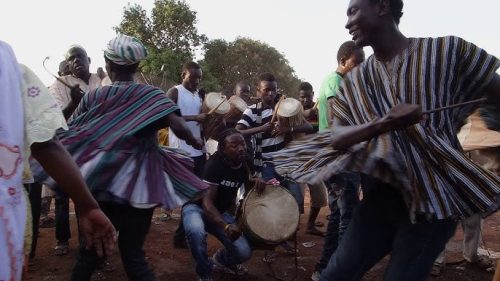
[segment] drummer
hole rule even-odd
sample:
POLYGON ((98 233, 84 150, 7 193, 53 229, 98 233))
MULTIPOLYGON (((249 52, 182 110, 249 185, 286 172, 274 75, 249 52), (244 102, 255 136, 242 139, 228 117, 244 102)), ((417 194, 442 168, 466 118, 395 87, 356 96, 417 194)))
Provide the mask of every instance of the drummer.
POLYGON ((247 82, 243 81, 239 81, 235 86, 233 93, 234 95, 239 97, 244 100, 247 104, 247 105, 251 104, 250 93, 251 88, 249 84, 247 82))
MULTIPOLYGON (((196 137, 201 137, 201 125, 207 117, 207 114, 201 113, 202 99, 199 94, 199 88, 202 77, 202 70, 200 65, 192 61, 184 64, 182 68, 182 72, 181 76, 182 82, 180 85, 175 86, 168 90, 167 95, 170 98, 177 104, 180 109, 181 113, 191 132, 196 137)), ((201 176, 201 172, 206 161, 206 156, 203 150, 198 150, 187 144, 177 136, 169 129, 168 138, 169 136, 169 146, 182 149, 186 151, 194 161, 194 171, 197 176, 201 176)))
MULTIPOLYGON (((251 249, 248 242, 235 222, 235 218, 227 212, 235 200, 239 188, 244 184, 248 184, 250 172, 249 165, 245 162, 246 156, 246 146, 244 138, 235 128, 225 130, 219 135, 218 149, 216 153, 210 157, 204 169, 203 180, 210 185, 209 189, 199 201, 187 204, 182 209, 183 222, 189 247, 195 261, 197 273, 201 280, 212 280, 212 268, 234 275, 244 275, 249 271, 241 264, 251 257, 251 249), (214 235, 225 247, 220 249, 209 259, 207 252, 207 233, 214 235)), ((261 193, 265 185, 261 179, 252 180, 261 193)))

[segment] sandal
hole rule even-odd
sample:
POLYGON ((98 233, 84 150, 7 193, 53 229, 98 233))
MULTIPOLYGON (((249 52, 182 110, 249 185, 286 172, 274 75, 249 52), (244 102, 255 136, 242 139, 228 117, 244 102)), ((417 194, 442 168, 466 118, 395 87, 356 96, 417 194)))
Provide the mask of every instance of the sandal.
POLYGON ((68 243, 58 243, 54 249, 54 255, 59 256, 67 255, 69 251, 69 247, 68 243))

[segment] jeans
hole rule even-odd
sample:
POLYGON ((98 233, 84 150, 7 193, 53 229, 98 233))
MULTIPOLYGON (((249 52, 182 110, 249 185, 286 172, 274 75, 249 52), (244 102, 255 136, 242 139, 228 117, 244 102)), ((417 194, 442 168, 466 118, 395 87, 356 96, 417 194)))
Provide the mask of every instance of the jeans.
POLYGON ((390 185, 371 179, 367 181, 363 180, 363 185, 366 191, 364 198, 354 212, 351 222, 348 227, 344 237, 329 262, 327 267, 322 271, 320 280, 333 280, 337 281, 352 280, 360 280, 367 271, 386 255, 390 254, 391 258, 384 274, 384 281, 415 281, 426 280, 435 259, 444 248, 447 242, 455 233, 456 221, 449 219, 430 222, 424 221, 413 223, 410 220, 407 207, 399 191, 390 185))
MULTIPOLYGON (((192 203, 185 205, 182 209, 182 218, 188 244, 196 265, 196 273, 202 278, 207 278, 211 277, 213 265, 208 259, 207 250, 207 232, 213 235, 224 245, 224 249, 220 250, 216 253, 218 261, 228 266, 240 264, 250 259, 252 251, 250 246, 244 235, 240 236, 237 240, 233 241, 225 234, 223 229, 211 221, 205 214, 204 210, 197 204, 192 203)), ((224 212, 223 216, 226 223, 235 223, 235 218, 224 212)))
POLYGON ((304 196, 302 192, 301 188, 299 184, 283 177, 276 173, 274 166, 271 162, 264 162, 262 169, 262 176, 265 181, 275 178, 280 181, 280 184, 288 190, 292 194, 296 201, 298 205, 300 214, 304 214, 304 196))
MULTIPOLYGON (((150 226, 154 208, 146 209, 140 209, 127 205, 105 202, 99 202, 100 207, 113 224, 116 229, 119 233, 118 238, 118 245, 123 265, 129 280, 138 281, 149 281, 156 280, 153 273, 147 263, 143 249, 143 245, 150 226)), ((80 246, 77 255, 77 261, 72 273, 71 281, 84 280, 89 281, 98 263, 102 261, 97 255, 95 250, 86 250, 84 241, 80 237, 80 246)))
POLYGON ((323 248, 320 259, 315 266, 315 271, 321 272, 328 264, 331 257, 337 248, 344 235, 352 217, 355 208, 359 202, 358 192, 359 182, 359 175, 352 173, 347 173, 332 177, 326 185, 328 189, 330 213, 327 226, 323 248))

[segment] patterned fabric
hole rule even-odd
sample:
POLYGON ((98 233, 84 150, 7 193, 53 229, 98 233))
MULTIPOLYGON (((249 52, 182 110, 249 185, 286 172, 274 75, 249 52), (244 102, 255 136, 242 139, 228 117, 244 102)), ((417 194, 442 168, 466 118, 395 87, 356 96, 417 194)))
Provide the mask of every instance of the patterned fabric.
MULTIPOLYGON (((247 128, 254 128, 271 121, 273 113, 273 109, 265 106, 260 109, 257 109, 256 105, 253 105, 244 111, 242 118, 237 124, 241 124, 247 128), (261 118, 261 123, 257 123, 258 118, 261 118)), ((284 148, 285 146, 284 136, 282 135, 273 138, 270 132, 268 133, 258 133, 262 135, 261 155, 264 161, 268 160, 272 157, 268 154, 284 148)))
MULTIPOLYGON (((178 113, 178 108, 161 90, 148 85, 144 85, 131 82, 116 82, 109 86, 99 88, 85 95, 69 122, 69 130, 58 134, 61 141, 72 155, 78 165, 93 195, 100 201, 112 201, 122 203, 129 203, 138 208, 148 208, 154 205, 161 205, 167 209, 177 208, 206 188, 206 184, 192 174, 192 159, 186 156, 158 146, 157 133, 150 127, 168 114, 178 113)), ((54 182, 49 178, 46 183, 53 186, 54 182)))
MULTIPOLYGON (((23 103, 25 122, 25 145, 24 147, 25 159, 29 159, 31 152, 30 147, 33 143, 37 143, 49 141, 54 137, 56 130, 60 128, 67 129, 67 125, 63 115, 58 104, 47 88, 35 74, 30 69, 23 65, 20 66, 22 77, 22 82, 21 87, 23 99, 23 103)), ((29 183, 33 182, 31 172, 29 165, 29 161, 25 161, 25 165, 23 179, 24 183, 29 183)))
POLYGON ((21 279, 24 252, 23 247, 26 218, 26 202, 23 192, 22 181, 24 136, 23 138, 23 103, 20 89, 21 77, 16 58, 12 49, 8 44, 0 41, 0 280, 16 281, 21 279))
POLYGON ((104 49, 104 56, 116 64, 121 65, 132 65, 138 63, 147 56, 147 51, 144 45, 136 38, 126 35, 120 34, 109 42, 105 51, 104 49))
MULTIPOLYGON (((404 194, 412 219, 418 213, 441 219, 457 216, 467 217, 475 213, 489 213, 498 209, 498 195, 500 191, 500 179, 468 159, 461 150, 457 137, 456 124, 461 122, 456 117, 461 108, 430 114, 427 119, 414 126, 382 135, 351 147, 346 151, 334 151, 329 144, 329 133, 320 134, 306 140, 294 142, 288 149, 278 155, 277 170, 300 181, 313 182, 327 179, 332 175, 344 170, 361 172, 396 186, 404 194)), ((345 125, 358 125, 367 123, 378 117, 382 117, 394 106, 401 103, 419 104, 426 110, 480 98, 484 88, 491 80, 496 70, 500 65, 500 61, 470 43, 456 37, 410 39, 410 47, 391 61, 391 71, 373 56, 348 74, 335 99, 334 115, 345 125)), ((338 133, 339 128, 331 133, 338 133)))

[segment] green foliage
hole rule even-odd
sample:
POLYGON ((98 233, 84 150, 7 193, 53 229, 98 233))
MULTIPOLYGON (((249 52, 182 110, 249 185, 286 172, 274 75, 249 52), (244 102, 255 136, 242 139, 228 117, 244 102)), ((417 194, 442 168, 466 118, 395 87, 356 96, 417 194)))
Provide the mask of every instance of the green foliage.
POLYGON ((278 82, 279 91, 288 96, 297 96, 297 89, 300 81, 296 76, 294 71, 284 56, 274 48, 265 43, 247 38, 239 38, 232 42, 228 43, 223 40, 212 40, 205 45, 205 56, 203 62, 205 66, 204 73, 208 72, 217 79, 223 90, 230 91, 238 81, 245 81, 249 82, 255 92, 258 76, 266 71, 274 74, 278 82))
POLYGON ((156 81, 165 81, 162 85, 166 84, 171 85, 180 82, 180 75, 182 64, 193 59, 195 49, 205 43, 207 40, 205 35, 199 34, 195 26, 196 22, 196 12, 190 10, 190 7, 183 0, 156 0, 149 18, 147 12, 139 4, 129 5, 125 7, 121 23, 115 29, 116 32, 133 36, 141 40, 146 46, 149 53, 147 59, 141 63, 140 70, 143 74, 138 77, 144 82, 152 83, 156 86, 160 86, 156 81), (163 65, 164 72, 160 71, 163 65))

